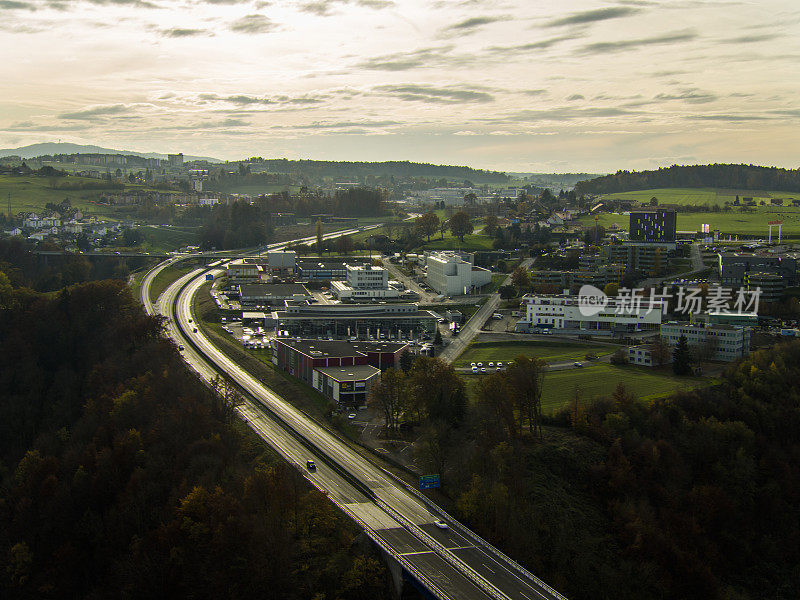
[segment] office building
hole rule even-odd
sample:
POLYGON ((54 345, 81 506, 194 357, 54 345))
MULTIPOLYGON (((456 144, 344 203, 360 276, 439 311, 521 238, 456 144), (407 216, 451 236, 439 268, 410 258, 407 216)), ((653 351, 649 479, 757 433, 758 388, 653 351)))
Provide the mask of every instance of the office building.
POLYGON ((676 346, 681 335, 686 335, 689 347, 706 355, 708 359, 712 360, 729 362, 749 355, 751 331, 749 327, 730 325, 703 323, 668 322, 661 325, 661 337, 670 345, 671 350, 676 346))
POLYGON ((674 244, 676 240, 677 226, 677 212, 672 209, 656 208, 631 210, 630 214, 629 229, 629 241, 634 242, 668 244, 674 244))
POLYGON ((721 284, 729 286, 742 287, 746 286, 746 275, 751 272, 777 275, 784 279, 786 286, 793 286, 798 284, 797 270, 798 266, 797 257, 794 253, 779 256, 748 253, 718 253, 721 284))
POLYGON ((578 296, 564 295, 543 295, 527 294, 522 299, 522 304, 525 308, 525 318, 517 322, 517 331, 526 331, 540 329, 559 330, 564 333, 593 333, 610 335, 657 330, 662 322, 662 315, 665 310, 665 301, 655 300, 651 303, 649 298, 642 297, 633 303, 630 298, 616 297, 607 297, 605 305, 596 314, 582 306, 578 296))
POLYGON ((346 265, 346 281, 331 281, 331 292, 339 299, 343 301, 352 301, 356 302, 375 299, 399 298, 403 290, 399 285, 395 287, 389 285, 388 270, 382 267, 367 265, 346 265))
POLYGON ((239 299, 242 307, 259 307, 283 305, 286 300, 297 301, 309 300, 312 296, 303 284, 294 283, 290 284, 278 283, 252 283, 252 284, 239 284, 239 299))

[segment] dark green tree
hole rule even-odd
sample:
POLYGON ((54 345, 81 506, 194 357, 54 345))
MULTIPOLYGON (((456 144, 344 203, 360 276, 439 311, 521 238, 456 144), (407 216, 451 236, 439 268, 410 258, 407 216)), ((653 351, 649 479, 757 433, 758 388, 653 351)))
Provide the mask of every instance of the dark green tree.
POLYGON ((688 340, 685 335, 681 335, 673 352, 673 370, 676 375, 683 376, 689 375, 692 371, 691 364, 691 352, 688 345, 688 340))

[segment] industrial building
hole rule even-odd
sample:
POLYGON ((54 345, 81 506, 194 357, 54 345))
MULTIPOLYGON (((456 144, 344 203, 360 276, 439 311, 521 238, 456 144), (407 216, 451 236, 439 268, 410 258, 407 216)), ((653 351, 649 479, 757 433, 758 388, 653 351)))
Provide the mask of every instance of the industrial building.
POLYGON ((437 325, 437 315, 431 311, 421 310, 414 304, 400 303, 396 304, 340 304, 318 305, 287 305, 284 309, 273 312, 271 316, 276 325, 277 330, 289 336, 339 338, 356 337, 360 338, 389 339, 401 337, 408 339, 434 333, 437 325))
POLYGON ((449 296, 458 295, 464 295, 474 292, 479 288, 490 283, 492 272, 486 269, 474 266, 474 257, 470 255, 463 255, 451 251, 432 252, 426 257, 427 276, 426 281, 429 286, 441 294, 449 296), (465 260, 465 256, 470 260, 465 260))
POLYGON ((372 386, 379 382, 381 371, 398 365, 400 355, 408 346, 404 343, 382 342, 360 342, 275 338, 271 342, 273 364, 278 368, 304 381, 341 406, 361 406, 366 404, 367 395, 372 386))
POLYGON ((303 284, 294 283, 290 284, 278 283, 251 283, 238 285, 239 293, 239 300, 242 307, 262 307, 279 305, 283 305, 286 300, 299 301, 309 300, 312 296, 303 284))

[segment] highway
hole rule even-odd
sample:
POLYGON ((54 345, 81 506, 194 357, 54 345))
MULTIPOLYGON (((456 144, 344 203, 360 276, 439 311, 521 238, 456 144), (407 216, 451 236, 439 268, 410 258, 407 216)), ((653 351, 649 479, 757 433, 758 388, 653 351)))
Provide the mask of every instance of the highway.
POLYGON ((200 332, 193 334, 192 299, 204 282, 206 269, 198 269, 180 278, 165 290, 155 307, 149 301, 149 285, 157 272, 175 260, 171 259, 157 267, 142 280, 141 295, 148 312, 159 312, 167 317, 168 334, 177 342, 185 345, 184 359, 208 382, 218 373, 223 373, 245 392, 245 402, 236 408, 240 416, 287 460, 293 464, 317 487, 357 522, 371 538, 436 597, 444 599, 513 599, 517 600, 564 599, 560 595, 431 503, 414 489, 354 451, 347 443, 306 416, 225 356, 200 332), (318 466, 315 472, 306 471, 306 459, 313 459, 318 466), (448 529, 440 529, 434 522, 440 519, 448 524, 448 529))

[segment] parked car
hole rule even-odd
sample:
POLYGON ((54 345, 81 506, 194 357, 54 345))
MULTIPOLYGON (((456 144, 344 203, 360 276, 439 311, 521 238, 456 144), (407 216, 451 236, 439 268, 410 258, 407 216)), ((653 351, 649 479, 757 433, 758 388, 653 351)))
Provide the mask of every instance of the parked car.
POLYGON ((576 367, 583 367, 583 364, 580 362, 577 361, 572 364, 576 367))

